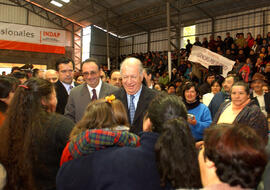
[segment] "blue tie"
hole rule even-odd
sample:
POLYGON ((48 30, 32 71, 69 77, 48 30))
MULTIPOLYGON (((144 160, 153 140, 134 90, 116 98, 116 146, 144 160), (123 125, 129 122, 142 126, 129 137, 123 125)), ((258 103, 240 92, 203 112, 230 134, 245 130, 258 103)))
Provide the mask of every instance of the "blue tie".
POLYGON ((133 121, 135 113, 135 108, 133 100, 134 100, 135 96, 134 95, 130 95, 130 110, 129 108, 130 120, 131 123, 132 125, 133 121))

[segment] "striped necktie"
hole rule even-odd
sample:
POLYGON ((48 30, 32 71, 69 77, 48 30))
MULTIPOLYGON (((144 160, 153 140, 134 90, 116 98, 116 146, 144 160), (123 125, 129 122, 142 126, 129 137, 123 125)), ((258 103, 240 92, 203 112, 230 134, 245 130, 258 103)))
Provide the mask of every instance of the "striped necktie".
POLYGON ((132 125, 135 113, 135 109, 134 102, 133 103, 135 96, 134 95, 130 95, 130 107, 129 108, 130 122, 132 125))
POLYGON ((93 94, 92 97, 92 101, 95 100, 97 100, 97 96, 96 91, 95 89, 92 89, 93 94))

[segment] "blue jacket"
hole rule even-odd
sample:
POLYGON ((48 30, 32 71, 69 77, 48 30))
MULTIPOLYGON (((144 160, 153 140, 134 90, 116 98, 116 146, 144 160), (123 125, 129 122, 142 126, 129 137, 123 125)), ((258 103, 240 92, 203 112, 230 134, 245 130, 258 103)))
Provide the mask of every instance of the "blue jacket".
POLYGON ((209 127, 212 122, 212 120, 210 112, 207 106, 201 103, 198 106, 192 109, 188 110, 188 113, 194 115, 196 119, 197 123, 196 125, 189 125, 191 130, 192 134, 196 141, 201 140, 203 139, 203 135, 204 129, 209 127))
POLYGON ((56 181, 58 190, 88 190, 92 189, 99 190, 103 189, 110 190, 161 190, 159 174, 156 166, 155 157, 154 146, 158 137, 157 133, 148 132, 150 133, 143 133, 141 137, 141 146, 136 148, 126 147, 115 147, 97 151, 88 155, 68 162, 63 165, 58 172, 56 181))

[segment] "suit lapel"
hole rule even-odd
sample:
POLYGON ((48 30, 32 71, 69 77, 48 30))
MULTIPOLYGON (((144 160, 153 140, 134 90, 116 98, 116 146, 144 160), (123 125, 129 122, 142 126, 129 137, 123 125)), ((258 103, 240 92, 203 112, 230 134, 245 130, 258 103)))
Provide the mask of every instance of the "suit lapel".
POLYGON ((146 91, 145 93, 146 90, 144 86, 142 84, 142 90, 140 95, 139 100, 137 104, 137 109, 136 107, 135 115, 133 121, 133 123, 136 121, 141 114, 141 112, 145 111, 145 108, 144 108, 146 104, 143 103, 146 102, 147 96, 145 95, 146 91))
POLYGON ((58 80, 59 84, 58 85, 61 93, 62 92, 64 93, 62 94, 66 97, 68 97, 68 94, 66 89, 62 83, 58 80))
POLYGON ((127 96, 126 92, 123 88, 122 86, 120 93, 120 95, 119 99, 123 101, 122 102, 124 106, 126 109, 129 121, 130 121, 130 118, 128 105, 127 96))
POLYGON ((81 102, 88 102, 87 105, 91 100, 89 91, 87 87, 87 86, 86 82, 85 84, 82 85, 84 85, 82 89, 81 90, 81 102))
POLYGON ((102 82, 100 90, 99 97, 97 98, 102 98, 106 96, 106 88, 107 90, 106 85, 104 82, 102 82))
POLYGON ((267 93, 265 93, 264 96, 265 105, 265 109, 267 113, 270 111, 270 101, 269 103, 270 95, 267 93))

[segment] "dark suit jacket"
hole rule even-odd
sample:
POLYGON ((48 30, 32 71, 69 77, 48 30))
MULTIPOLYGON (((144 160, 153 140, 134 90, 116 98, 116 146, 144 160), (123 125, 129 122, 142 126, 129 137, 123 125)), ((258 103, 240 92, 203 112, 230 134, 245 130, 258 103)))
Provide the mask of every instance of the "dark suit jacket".
POLYGON ((56 112, 62 114, 64 114, 66 103, 67 105, 68 96, 69 96, 64 86, 60 81, 59 79, 55 84, 55 88, 57 97, 57 103, 56 112))
MULTIPOLYGON (((265 93, 264 97, 265 105, 265 109, 268 114, 270 114, 270 93, 265 93)), ((252 98, 259 107, 260 107, 258 100, 256 97, 253 97, 253 93, 251 93, 251 100, 252 98)))
POLYGON ((225 99, 230 100, 230 95, 226 94, 227 93, 220 91, 222 92, 219 92, 216 94, 215 95, 208 106, 209 109, 211 113, 211 117, 214 118, 221 104, 225 102, 223 101, 227 100, 225 99))
MULTIPOLYGON (((142 84, 142 89, 137 106, 134 117, 133 122, 131 125, 130 132, 137 134, 142 131, 143 122, 143 118, 146 111, 151 100, 155 97, 157 93, 153 90, 148 88, 143 85, 142 84)), ((129 114, 128 105, 127 96, 126 92, 124 88, 122 88, 115 92, 115 94, 116 98, 122 101, 126 109, 129 118, 129 114)), ((130 122, 130 117, 129 120, 130 122)))
MULTIPOLYGON (((76 87, 71 90, 65 110, 65 116, 66 116, 71 119, 76 123, 83 117, 85 111, 87 106, 90 102, 91 100, 89 91, 86 83, 85 83, 76 87)), ((102 82, 102 85, 100 91, 99 98, 102 98, 112 94, 117 90, 118 90, 118 87, 113 86, 107 83, 102 82)))

